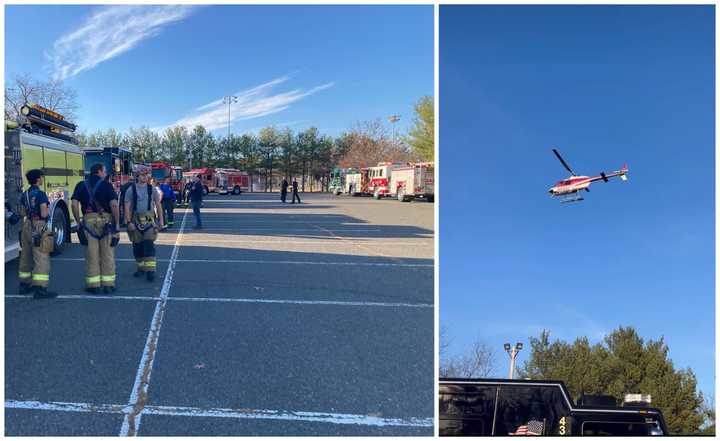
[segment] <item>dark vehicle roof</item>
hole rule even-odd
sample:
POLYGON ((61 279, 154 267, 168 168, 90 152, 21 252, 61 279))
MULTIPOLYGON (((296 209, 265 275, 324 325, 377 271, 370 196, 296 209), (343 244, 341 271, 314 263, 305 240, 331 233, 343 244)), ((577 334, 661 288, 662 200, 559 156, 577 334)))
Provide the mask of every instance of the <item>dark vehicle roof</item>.
POLYGON ((568 406, 572 412, 590 412, 628 414, 656 415, 664 422, 661 411, 657 408, 640 406, 624 407, 612 406, 579 406, 575 404, 564 382, 555 380, 521 380, 499 379, 479 379, 457 378, 440 378, 440 385, 459 385, 463 384, 472 385, 522 385, 533 386, 556 387, 560 390, 568 406))

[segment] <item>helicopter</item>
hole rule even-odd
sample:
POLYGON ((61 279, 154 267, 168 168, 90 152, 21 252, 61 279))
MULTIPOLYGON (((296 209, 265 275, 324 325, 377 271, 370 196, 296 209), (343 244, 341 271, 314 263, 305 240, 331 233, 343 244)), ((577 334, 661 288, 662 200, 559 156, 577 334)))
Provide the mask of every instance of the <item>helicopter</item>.
POLYGON ((571 176, 565 180, 559 181, 552 187, 549 190, 550 195, 554 197, 562 197, 561 203, 577 202, 585 199, 580 195, 580 191, 584 190, 589 192, 589 187, 592 182, 602 180, 607 183, 611 177, 620 177, 621 180, 626 181, 628 168, 626 163, 620 170, 609 173, 601 172, 599 176, 590 177, 588 176, 578 176, 568 165, 557 150, 553 148, 553 152, 566 169, 571 173, 571 176))

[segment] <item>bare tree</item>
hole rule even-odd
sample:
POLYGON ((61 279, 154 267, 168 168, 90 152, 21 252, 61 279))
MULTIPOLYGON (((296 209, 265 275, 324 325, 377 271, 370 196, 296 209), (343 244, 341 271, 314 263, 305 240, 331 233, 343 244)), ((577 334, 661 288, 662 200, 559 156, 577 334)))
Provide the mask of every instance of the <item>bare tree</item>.
POLYGON ((38 81, 29 74, 15 75, 11 82, 5 87, 5 118, 21 122, 20 108, 26 103, 35 103, 61 114, 69 121, 75 121, 79 107, 77 100, 77 92, 58 80, 38 81))
POLYGON ((451 343, 447 336, 447 329, 441 328, 440 335, 440 377, 447 377, 470 378, 488 377, 493 371, 495 367, 495 354, 488 344, 479 338, 475 340, 467 352, 459 355, 453 356, 447 352, 451 343))
POLYGON ((342 135, 339 142, 344 145, 345 153, 338 166, 345 167, 360 167, 375 166, 379 162, 389 161, 396 162, 404 162, 409 160, 411 156, 407 145, 400 140, 394 144, 387 128, 380 119, 368 121, 360 121, 348 132, 342 135))

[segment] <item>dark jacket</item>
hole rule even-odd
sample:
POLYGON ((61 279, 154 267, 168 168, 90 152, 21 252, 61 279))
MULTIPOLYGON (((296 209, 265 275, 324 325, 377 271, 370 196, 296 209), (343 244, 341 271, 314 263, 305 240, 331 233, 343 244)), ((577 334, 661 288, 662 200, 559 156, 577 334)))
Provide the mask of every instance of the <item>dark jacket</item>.
POLYGON ((283 193, 287 193, 289 184, 287 181, 288 180, 283 179, 281 186, 281 190, 283 193))
POLYGON ((203 198, 203 186, 201 182, 194 182, 192 188, 190 192, 190 200, 196 202, 202 202, 203 198))

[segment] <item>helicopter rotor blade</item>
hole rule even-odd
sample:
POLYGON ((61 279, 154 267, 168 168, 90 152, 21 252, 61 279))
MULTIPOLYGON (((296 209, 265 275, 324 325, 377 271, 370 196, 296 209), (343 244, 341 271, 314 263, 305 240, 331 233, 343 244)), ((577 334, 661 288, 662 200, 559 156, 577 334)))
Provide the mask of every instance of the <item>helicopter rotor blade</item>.
POLYGON ((559 160, 563 165, 571 174, 572 176, 576 176, 576 174, 574 172, 564 160, 556 149, 552 149, 554 153, 559 160))

